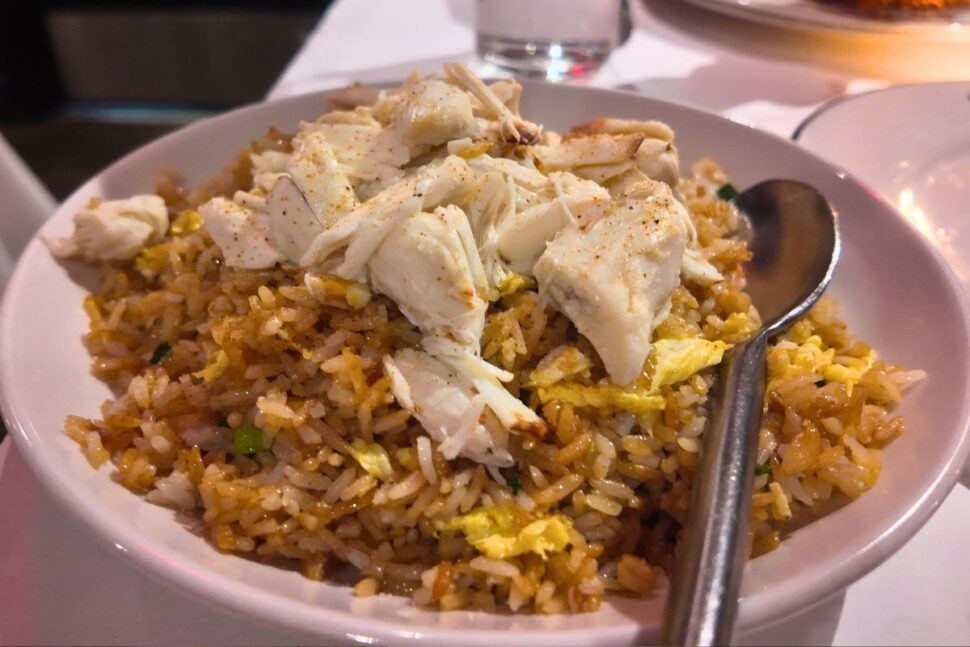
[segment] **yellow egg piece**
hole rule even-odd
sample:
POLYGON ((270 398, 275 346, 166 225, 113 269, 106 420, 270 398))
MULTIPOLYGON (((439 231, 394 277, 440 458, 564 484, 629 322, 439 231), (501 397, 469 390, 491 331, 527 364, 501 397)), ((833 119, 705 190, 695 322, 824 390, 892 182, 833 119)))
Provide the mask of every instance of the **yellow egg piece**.
POLYGON ((354 459, 372 476, 380 480, 388 480, 395 475, 388 455, 385 449, 376 443, 370 443, 358 438, 352 442, 350 452, 354 459))
POLYGON ((823 371, 823 376, 826 382, 839 382, 844 383, 848 394, 851 395, 854 385, 860 382, 863 376, 874 364, 878 357, 875 351, 870 350, 864 357, 854 361, 852 366, 848 366, 840 363, 834 363, 827 367, 823 371))
POLYGON ((530 375, 530 386, 548 387, 570 377, 587 374, 592 365, 592 361, 575 346, 560 346, 552 351, 540 361, 537 367, 530 375))
POLYGON ((662 396, 638 387, 628 390, 606 383, 587 385, 569 382, 562 382, 546 388, 538 388, 538 394, 541 402, 564 401, 578 407, 613 408, 635 414, 639 414, 654 410, 662 410, 666 403, 662 396))
POLYGON ((230 365, 229 355, 224 350, 220 349, 217 353, 204 368, 193 373, 193 376, 202 378, 207 385, 211 383, 223 375, 230 365))
POLYGON ((139 271, 147 273, 156 274, 162 271, 168 262, 169 246, 166 242, 163 244, 142 248, 135 259, 135 266, 139 271))
POLYGON ((197 211, 193 209, 188 209, 180 211, 172 222, 170 230, 173 235, 182 236, 196 231, 202 227, 203 221, 201 214, 197 211))
POLYGON ((660 339, 654 343, 654 372, 650 390, 655 391, 662 387, 683 381, 703 369, 720 363, 728 346, 725 342, 694 338, 685 339, 660 339))
POLYGON ((464 515, 457 516, 448 521, 437 524, 438 530, 453 530, 462 532, 469 543, 485 556, 494 559, 503 559, 532 552, 546 559, 549 553, 561 551, 569 544, 569 535, 572 528, 572 521, 563 515, 539 515, 528 512, 516 505, 504 504, 498 506, 478 508, 464 515))
POLYGON ((840 358, 836 361, 835 349, 828 347, 819 335, 814 334, 805 336, 803 331, 800 343, 790 340, 781 342, 769 351, 769 388, 774 384, 785 380, 807 376, 830 383, 839 382, 845 384, 847 393, 851 395, 854 385, 860 382, 863 376, 874 364, 877 359, 876 353, 870 350, 866 356, 861 358, 840 358))
POLYGON ((496 286, 499 296, 508 296, 525 289, 530 289, 536 285, 533 280, 526 276, 514 272, 509 274, 496 286))

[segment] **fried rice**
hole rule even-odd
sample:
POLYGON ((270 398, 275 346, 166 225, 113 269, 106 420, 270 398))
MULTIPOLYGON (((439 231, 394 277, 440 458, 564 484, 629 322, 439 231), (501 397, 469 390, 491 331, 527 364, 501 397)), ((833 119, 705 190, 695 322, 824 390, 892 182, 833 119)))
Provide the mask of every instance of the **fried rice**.
MULTIPOLYGON (((110 462, 119 483, 152 502, 198 516, 215 548, 299 570, 308 578, 350 585, 358 597, 384 593, 411 596, 415 604, 444 610, 471 609, 543 614, 596 611, 607 593, 646 596, 664 587, 686 516, 717 368, 711 365, 659 390, 663 409, 640 410, 619 399, 589 397, 606 372, 594 349, 566 317, 545 307, 532 283, 522 280, 489 306, 481 347, 483 359, 514 374, 506 388, 540 414, 551 431, 545 436, 511 435, 507 444, 515 465, 499 469, 464 458, 445 460, 416 419, 395 400, 381 357, 417 345, 422 335, 390 300, 336 279, 307 285, 303 268, 285 265, 265 270, 228 268, 195 209, 207 199, 251 187, 250 152, 289 149, 289 137, 272 130, 210 184, 190 192, 172 174, 162 177, 157 190, 176 217, 163 241, 142 250, 133 262, 105 263, 100 289, 83 303, 91 324, 85 339, 95 375, 115 388, 117 396, 102 405, 100 420, 69 416, 64 427, 95 468, 110 462), (577 348, 593 365, 552 397, 541 397, 534 376, 562 347, 577 348), (481 547, 494 538, 536 547, 500 558, 481 547)), ((874 485, 882 468, 882 449, 905 431, 903 420, 889 412, 920 373, 885 364, 837 318, 833 301, 824 300, 769 347, 765 416, 761 427, 749 543, 752 557, 776 548, 792 525, 811 516, 831 499, 859 497, 874 485)), ((735 237, 739 217, 733 204, 717 195, 729 178, 715 162, 703 159, 678 185, 707 257, 725 280, 706 285, 683 279, 655 336, 739 343, 759 327, 760 319, 744 289, 744 264, 751 256, 744 242, 735 237)))

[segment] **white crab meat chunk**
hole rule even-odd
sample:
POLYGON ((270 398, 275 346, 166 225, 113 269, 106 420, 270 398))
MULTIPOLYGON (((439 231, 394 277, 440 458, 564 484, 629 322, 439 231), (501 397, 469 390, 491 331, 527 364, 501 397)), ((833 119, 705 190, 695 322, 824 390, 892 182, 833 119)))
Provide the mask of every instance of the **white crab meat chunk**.
POLYGON ((411 321, 425 332, 451 335, 465 343, 477 345, 484 324, 487 284, 484 271, 467 217, 453 202, 467 193, 474 179, 464 160, 452 156, 421 174, 399 182, 366 203, 335 226, 319 234, 303 258, 303 265, 327 271, 343 278, 368 283, 378 292, 390 297, 411 321))
POLYGON ((724 276, 703 255, 703 253, 696 249, 686 249, 683 261, 682 274, 686 279, 702 285, 709 285, 724 280, 724 276))
POLYGON ((361 170, 364 165, 376 136, 381 132, 380 124, 353 124, 324 122, 315 124, 304 124, 306 134, 301 134, 300 138, 307 137, 311 133, 318 133, 330 146, 337 160, 341 165, 344 172, 350 178, 359 178, 363 175, 361 170))
POLYGON ((304 196, 316 218, 324 228, 330 227, 343 216, 357 207, 358 202, 352 186, 337 159, 331 146, 327 141, 325 133, 317 131, 302 137, 298 147, 287 164, 286 170, 304 196))
POLYGON ((469 222, 476 239, 481 246, 506 216, 514 215, 515 199, 515 188, 510 178, 502 173, 492 170, 483 170, 475 181, 466 199, 467 205, 466 209, 469 222))
POLYGON ((535 147, 535 152, 542 169, 546 172, 559 169, 566 169, 584 178, 603 183, 632 169, 638 169, 652 179, 664 182, 672 188, 676 188, 679 176, 679 162, 677 150, 670 141, 646 135, 642 132, 574 132, 555 145, 535 147))
POLYGON ((494 94, 496 98, 504 104, 513 114, 518 115, 520 102, 523 88, 518 82, 513 79, 501 79, 488 85, 489 90, 494 94))
POLYGON ((512 379, 512 375, 488 363, 467 347, 443 337, 429 336, 422 341, 423 350, 406 349, 384 358, 385 373, 390 379, 393 394, 401 406, 412 412, 433 439, 440 443, 439 450, 448 459, 461 455, 483 462, 502 466, 511 464, 511 457, 506 449, 509 432, 542 438, 547 432, 546 425, 536 413, 508 391, 502 383, 512 379))
MULTIPOLYGON (((374 118, 371 107, 366 105, 357 105, 353 109, 341 110, 336 110, 325 113, 317 119, 317 123, 341 124, 345 124, 369 126, 381 126, 380 122, 374 118)), ((380 93, 380 90, 376 90, 375 97, 380 93)), ((332 97, 334 95, 329 95, 328 99, 332 97)), ((332 101, 329 105, 333 105, 332 101)))
POLYGON ((406 86, 406 90, 394 116, 393 127, 398 129, 404 139, 412 148, 412 154, 416 148, 427 148, 442 145, 451 140, 476 136, 478 126, 472 111, 472 103, 469 95, 452 85, 441 80, 428 78, 406 86))
POLYGON ((203 219, 203 225, 215 243, 221 250, 228 266, 243 269, 263 269, 272 267, 282 258, 271 241, 269 217, 262 213, 235 203, 223 197, 215 197, 199 207, 199 212, 203 219))
POLYGON ((350 112, 357 108, 370 106, 380 99, 385 90, 377 87, 364 85, 358 82, 351 85, 328 93, 326 97, 327 106, 334 112, 350 112))
MULTIPOLYGON (((704 285, 715 283, 724 279, 723 275, 712 265, 699 245, 696 228, 683 205, 679 201, 671 207, 671 214, 681 220, 687 234, 687 246, 683 257, 682 276, 688 280, 704 285)), ((658 199, 666 200, 672 193, 668 185, 648 178, 639 170, 634 169, 626 173, 620 178, 612 183, 610 189, 611 193, 622 198, 646 200, 658 199)))
MULTIPOLYGON (((510 109, 508 105, 488 86, 464 65, 455 63, 444 64, 444 71, 448 79, 469 93, 479 103, 476 107, 478 112, 496 122, 496 128, 500 137, 505 141, 530 144, 538 140, 541 133, 541 126, 524 120, 510 109)), ((497 91, 511 101, 512 106, 517 109, 518 97, 513 95, 515 90, 510 91, 505 86, 499 85, 497 91)))
POLYGON ((610 200, 610 193, 598 184, 578 178, 568 173, 553 172, 549 176, 555 189, 556 196, 551 200, 528 208, 512 217, 504 218, 496 230, 498 251, 510 268, 521 274, 532 275, 533 267, 548 243, 558 232, 572 222, 581 223, 597 216, 610 200))
POLYGON ((286 173, 286 167, 290 158, 290 154, 280 151, 269 150, 261 153, 250 153, 250 159, 252 167, 253 188, 265 192, 269 192, 275 184, 276 180, 286 173))
POLYGON ((397 182, 379 193, 316 237, 301 260, 301 265, 308 267, 324 266, 342 254, 336 262, 340 264, 339 275, 352 280, 365 280, 364 267, 390 231, 419 210, 429 210, 439 205, 450 203, 466 193, 472 185, 473 176, 464 160, 456 156, 450 156, 441 163, 423 170, 420 174, 397 182))
POLYGON ((553 172, 546 177, 533 168, 505 159, 497 159, 484 155, 471 161, 470 166, 478 171, 479 177, 467 200, 467 210, 491 287, 498 287, 507 276, 509 270, 531 277, 533 265, 555 234, 570 222, 587 218, 598 212, 610 200, 610 193, 601 186, 566 172, 553 172))
POLYGON ((438 450, 448 461, 461 456, 480 462, 500 466, 512 465, 513 460, 507 449, 508 431, 485 414, 485 400, 476 393, 471 382, 443 363, 423 351, 404 349, 383 358, 385 374, 390 378, 392 392, 399 404, 415 416, 429 435, 438 445, 438 450))
POLYGON ((252 167, 252 174, 254 178, 264 173, 284 173, 290 156, 287 152, 272 150, 267 150, 259 153, 250 153, 250 160, 252 167))
POLYGON ((653 190, 649 183, 653 181, 637 168, 632 168, 610 179, 606 185, 611 195, 615 197, 636 197, 635 194, 644 190, 644 187, 650 187, 646 189, 647 195, 652 194, 653 190))
POLYGON ((437 207, 432 213, 420 212, 409 218, 386 237, 368 264, 369 281, 375 291, 391 298, 407 318, 424 332, 430 334, 449 335, 467 345, 477 347, 483 330, 487 305, 483 297, 487 289, 483 267, 466 217, 459 207, 437 207))
POLYGON ((363 184, 376 183, 379 191, 404 175, 400 168, 411 159, 409 148, 398 130, 394 128, 382 128, 379 123, 372 120, 349 123, 325 121, 301 124, 301 132, 294 140, 295 147, 312 135, 316 135, 328 144, 343 174, 355 188, 358 196, 362 197, 363 184))
POLYGON ((541 296, 552 306, 567 316, 596 349, 613 383, 622 386, 630 384, 640 376, 651 347, 651 334, 669 307, 671 294, 678 284, 688 234, 681 217, 672 212, 680 206, 668 191, 648 199, 625 199, 612 202, 605 216, 585 224, 570 224, 551 241, 534 268, 541 296))
POLYGON ((278 252, 287 260, 298 263, 316 237, 324 230, 324 226, 317 217, 304 194, 290 176, 284 175, 278 178, 265 200, 268 218, 271 242, 278 252))
POLYGON ((163 199, 159 196, 146 194, 120 200, 101 201, 93 200, 74 215, 74 231, 70 237, 46 241, 54 255, 61 258, 76 257, 89 262, 127 260, 133 259, 144 246, 158 243, 165 237, 169 224, 169 214, 163 199))
POLYGON ((549 178, 533 167, 527 166, 517 161, 504 158, 497 158, 486 155, 480 155, 469 160, 469 165, 479 173, 483 173, 491 171, 497 171, 509 176, 514 181, 515 185, 529 191, 537 191, 547 187, 550 183, 549 178))
MULTIPOLYGON (((516 189, 511 177, 494 170, 488 170, 479 176, 466 199, 466 209, 467 217, 475 239, 490 289, 494 289, 503 284, 509 274, 506 264, 499 256, 497 230, 505 219, 515 217, 516 189)), ((490 298, 494 298, 497 293, 491 291, 490 298)))
POLYGON ((454 370, 457 374, 470 381, 489 409, 506 429, 517 433, 533 435, 541 438, 547 431, 545 424, 536 412, 510 393, 501 383, 511 381, 514 375, 485 361, 472 348, 442 336, 431 335, 425 337, 421 343, 425 351, 454 370))
POLYGON ((673 144, 660 139, 645 138, 636 151, 635 160, 636 167, 651 179, 663 182, 673 189, 677 187, 679 180, 679 159, 677 150, 673 144))
POLYGON ((634 133, 614 135, 597 133, 588 135, 572 135, 564 139, 556 146, 536 147, 535 152, 544 171, 576 168, 587 166, 622 163, 631 161, 644 138, 641 134, 634 133))
POLYGON ((601 118, 573 128, 571 134, 593 135, 597 134, 614 135, 642 135, 643 140, 636 149, 634 160, 635 167, 652 179, 664 182, 673 189, 677 187, 679 175, 679 161, 677 151, 673 144, 674 136, 673 130, 662 122, 651 120, 645 121, 609 118, 601 118))
POLYGON ((661 140, 667 142, 672 142, 674 138, 674 132, 669 126, 660 121, 650 120, 645 121, 613 118, 600 118, 572 128, 570 132, 591 134, 595 133, 616 134, 633 134, 638 133, 650 138, 661 140))

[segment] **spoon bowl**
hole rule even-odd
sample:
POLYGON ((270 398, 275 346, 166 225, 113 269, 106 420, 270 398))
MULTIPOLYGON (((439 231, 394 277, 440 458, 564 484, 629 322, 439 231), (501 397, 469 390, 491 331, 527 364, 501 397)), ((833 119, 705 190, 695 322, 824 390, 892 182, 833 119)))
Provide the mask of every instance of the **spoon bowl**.
POLYGON ((809 185, 791 180, 768 180, 752 187, 735 197, 735 203, 747 223, 748 244, 753 258, 745 265, 747 285, 745 289, 762 317, 763 325, 774 333, 781 331, 802 315, 815 303, 830 281, 841 251, 841 247, 836 217, 825 198, 809 185))
POLYGON ((736 617, 741 577, 747 557, 747 533, 750 516, 755 464, 765 388, 765 356, 768 340, 786 329, 812 307, 831 281, 841 250, 836 214, 822 195, 804 183, 788 180, 768 180, 748 189, 734 199, 745 220, 752 259, 747 265, 747 290, 764 323, 750 339, 734 347, 722 363, 701 459, 693 486, 688 517, 679 549, 661 632, 661 645, 729 645, 736 617))

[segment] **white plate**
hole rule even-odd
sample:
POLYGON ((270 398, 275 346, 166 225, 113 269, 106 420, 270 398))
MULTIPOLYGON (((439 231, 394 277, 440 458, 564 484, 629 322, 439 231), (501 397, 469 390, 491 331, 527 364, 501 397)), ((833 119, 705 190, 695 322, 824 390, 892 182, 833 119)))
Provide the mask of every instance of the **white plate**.
POLYGON ((874 19, 838 6, 835 2, 819 2, 815 0, 687 0, 693 4, 742 19, 788 29, 813 30, 838 30, 855 32, 892 34, 932 38, 936 40, 959 41, 970 41, 970 7, 949 8, 934 14, 917 15, 900 13, 893 19, 874 19))
POLYGON ((941 251, 963 283, 970 289, 970 81, 899 86, 840 99, 821 107, 798 128, 794 137, 803 146, 850 171, 891 203, 941 251))
MULTIPOLYGON (((930 380, 910 393, 903 408, 909 430, 885 452, 886 467, 877 486, 861 499, 794 533, 778 550, 752 561, 746 572, 740 622, 745 629, 767 624, 818 602, 863 575, 901 546, 928 518, 953 485, 969 449, 967 420, 970 415, 970 318, 959 287, 937 252, 887 205, 828 164, 784 140, 703 112, 631 94, 575 87, 526 84, 523 113, 556 129, 603 115, 663 119, 675 128, 685 164, 708 154, 727 166, 739 188, 770 177, 793 177, 817 186, 843 215, 845 253, 832 288, 853 328, 894 362, 929 370, 930 380)), ((0 314, 0 400, 16 443, 44 485, 96 534, 149 573, 186 592, 257 617, 329 638, 449 645, 493 645, 499 638, 506 645, 641 644, 655 638, 663 601, 610 598, 599 613, 556 617, 521 616, 460 612, 443 614, 415 609, 405 599, 386 596, 355 599, 348 589, 309 581, 299 575, 218 552, 176 522, 171 511, 147 504, 111 480, 108 466, 93 472, 74 445, 60 430, 66 414, 96 415, 109 390, 89 374, 89 361, 80 339, 87 325, 80 303, 97 271, 73 267, 70 276, 37 239, 27 249, 12 278, 0 314)), ((119 197, 152 189, 157 169, 178 169, 190 183, 197 183, 221 169, 240 149, 272 125, 287 127, 321 112, 321 96, 308 95, 241 109, 178 131, 129 155, 84 185, 43 228, 44 235, 66 235, 73 212, 91 196, 119 197)))

